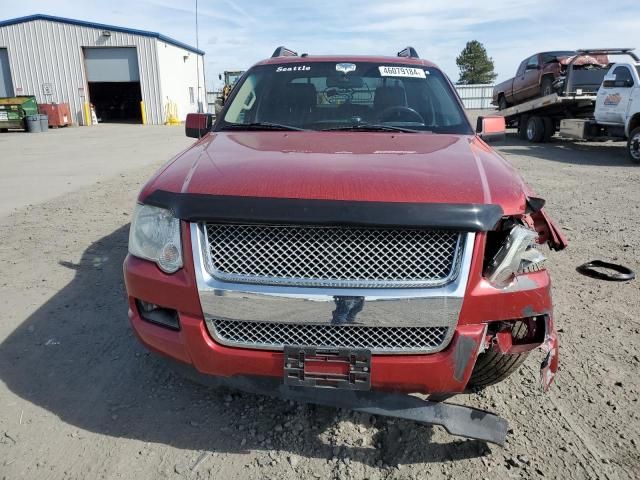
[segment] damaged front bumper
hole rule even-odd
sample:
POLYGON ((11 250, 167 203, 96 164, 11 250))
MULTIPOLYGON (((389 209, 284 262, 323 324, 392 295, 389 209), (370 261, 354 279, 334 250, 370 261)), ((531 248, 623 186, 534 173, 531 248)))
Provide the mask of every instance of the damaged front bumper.
POLYGON ((195 381, 209 386, 230 388, 248 393, 268 396, 300 402, 337 408, 343 408, 369 414, 403 419, 426 425, 437 425, 443 427, 449 434, 488 442, 503 446, 508 432, 508 421, 494 414, 470 407, 426 400, 414 396, 378 391, 340 391, 339 395, 332 389, 297 387, 291 388, 274 379, 261 377, 250 377, 246 376, 226 378, 209 376, 200 374, 194 369, 179 363, 171 362, 172 367, 182 375, 195 381))

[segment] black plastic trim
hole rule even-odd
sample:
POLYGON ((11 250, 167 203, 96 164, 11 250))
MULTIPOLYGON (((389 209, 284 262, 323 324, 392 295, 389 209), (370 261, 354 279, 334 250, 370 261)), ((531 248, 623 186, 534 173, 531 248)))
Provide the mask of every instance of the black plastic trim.
POLYGON ((438 229, 474 232, 494 230, 504 214, 500 205, 484 204, 414 203, 329 200, 230 196, 221 196, 201 194, 178 193, 156 190, 143 200, 143 203, 170 210, 176 217, 188 222, 205 221, 224 223, 333 225, 427 227, 438 229))

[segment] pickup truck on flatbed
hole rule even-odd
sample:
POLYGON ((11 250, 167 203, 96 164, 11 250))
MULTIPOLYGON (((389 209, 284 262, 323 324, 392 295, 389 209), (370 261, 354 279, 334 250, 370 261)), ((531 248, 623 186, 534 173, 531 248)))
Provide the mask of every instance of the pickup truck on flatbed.
POLYGON ((602 78, 600 72, 607 69, 609 62, 606 54, 583 55, 575 51, 553 51, 534 54, 521 62, 514 77, 494 86, 493 103, 501 110, 535 97, 542 97, 557 93, 562 94, 566 76, 571 68, 574 72, 574 87, 581 89, 585 93, 595 93, 599 86, 602 78))
POLYGON ((584 140, 626 140, 629 159, 635 163, 640 163, 640 60, 630 48, 621 49, 601 49, 579 50, 573 59, 577 60, 583 55, 601 58, 606 55, 627 56, 631 58, 631 62, 620 62, 609 65, 598 73, 597 78, 592 76, 590 81, 600 80, 596 89, 591 88, 587 91, 583 91, 580 80, 582 74, 569 68, 563 81, 567 90, 563 94, 555 93, 523 102, 500 110, 498 114, 504 116, 507 124, 511 126, 517 126, 520 137, 535 143, 548 141, 557 131, 564 138, 584 140))
POLYGON ((207 383, 258 393, 441 425, 451 433, 503 444, 507 430, 506 421, 490 413, 444 402, 451 395, 476 391, 506 378, 520 366, 528 353, 540 347, 546 352, 540 378, 546 390, 558 368, 558 347, 544 246, 560 251, 567 242, 545 212, 543 201, 485 141, 505 135, 503 117, 481 117, 474 132, 449 79, 434 64, 420 59, 410 46, 395 57, 301 56, 280 46, 271 58, 255 65, 242 76, 215 122, 206 114, 189 114, 185 130, 199 141, 161 168, 141 190, 130 228, 129 253, 123 266, 133 330, 145 346, 175 361, 182 371, 207 383), (428 394, 425 401, 408 393, 428 394))

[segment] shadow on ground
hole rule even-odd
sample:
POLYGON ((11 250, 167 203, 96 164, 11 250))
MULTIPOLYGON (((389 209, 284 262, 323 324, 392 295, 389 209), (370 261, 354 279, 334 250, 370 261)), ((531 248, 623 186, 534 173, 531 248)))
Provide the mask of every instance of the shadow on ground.
POLYGON ((215 390, 188 382, 166 369, 162 361, 144 350, 136 341, 128 325, 124 285, 121 266, 127 249, 128 226, 120 228, 87 248, 79 264, 60 262, 75 271, 74 279, 32 315, 0 345, 0 378, 10 390, 23 399, 47 410, 74 427, 104 435, 165 444, 181 449, 231 452, 281 450, 308 457, 331 458, 336 452, 330 441, 325 441, 340 419, 348 419, 356 424, 376 422, 379 431, 372 442, 380 447, 376 450, 365 442, 354 440, 354 445, 343 447, 337 453, 368 464, 430 462, 476 457, 488 452, 486 443, 451 438, 451 444, 432 443, 433 428, 313 406, 300 406, 284 401, 234 392, 215 390))
POLYGON ((633 165, 628 158, 626 150, 626 143, 618 142, 585 142, 565 140, 555 137, 548 143, 532 143, 519 139, 516 134, 508 133, 505 141, 492 144, 500 153, 512 155, 525 155, 532 158, 532 160, 539 159, 566 164, 623 167, 628 167, 633 165))

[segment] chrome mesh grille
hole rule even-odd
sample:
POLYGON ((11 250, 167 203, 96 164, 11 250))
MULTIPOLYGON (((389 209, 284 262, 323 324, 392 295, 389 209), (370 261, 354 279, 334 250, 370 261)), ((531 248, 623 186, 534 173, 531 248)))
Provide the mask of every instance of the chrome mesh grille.
POLYGON ((210 274, 223 280, 236 282, 309 286, 390 287, 432 287, 444 285, 455 279, 458 273, 464 236, 458 232, 403 228, 379 228, 255 225, 205 224, 207 242, 207 268, 210 274))
POLYGON ((206 321, 211 335, 223 344, 243 347, 281 350, 285 346, 312 346, 318 348, 336 348, 367 349, 377 353, 391 353, 396 352, 411 353, 415 352, 426 353, 438 351, 445 347, 449 331, 448 327, 373 327, 354 325, 320 325, 241 321, 215 319, 206 321))

